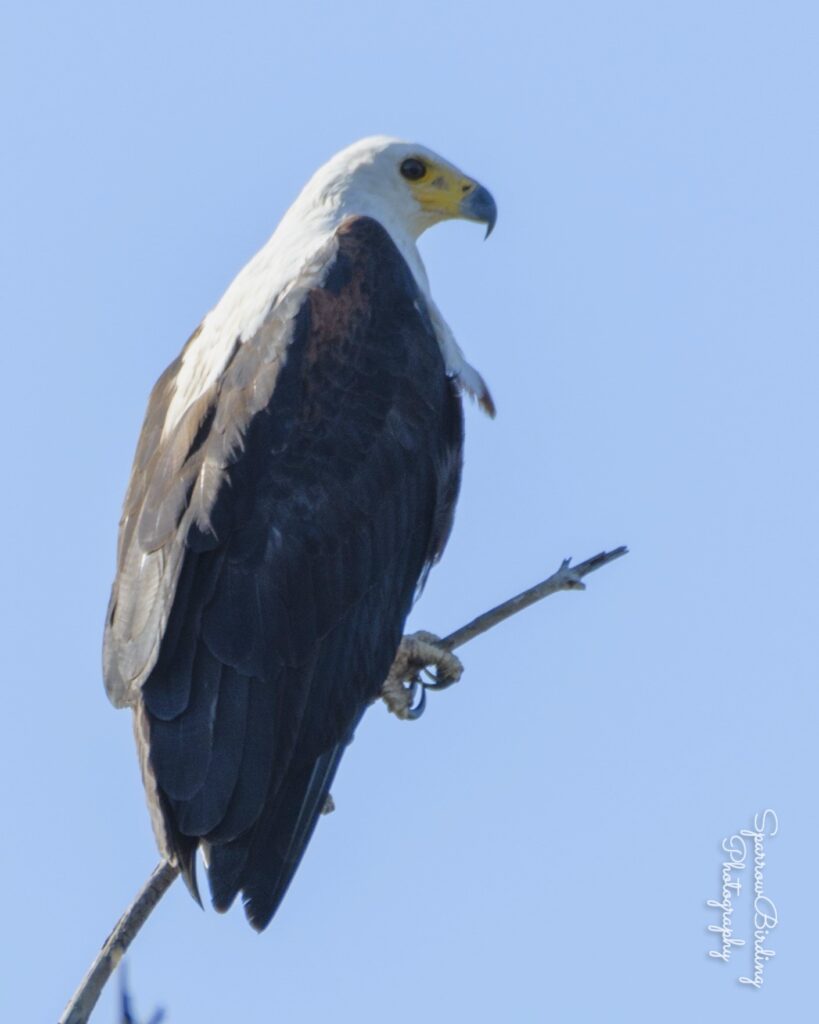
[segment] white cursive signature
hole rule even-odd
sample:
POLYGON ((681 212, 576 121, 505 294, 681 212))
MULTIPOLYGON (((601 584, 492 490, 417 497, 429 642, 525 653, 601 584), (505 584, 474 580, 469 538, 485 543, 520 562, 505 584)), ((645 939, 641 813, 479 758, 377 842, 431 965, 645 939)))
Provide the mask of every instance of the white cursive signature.
POLYGON ((778 913, 772 900, 764 894, 765 838, 775 836, 778 831, 778 820, 774 811, 769 808, 754 818, 754 830, 741 830, 740 835, 753 839, 754 851, 754 937, 753 978, 743 977, 738 978, 740 983, 750 985, 758 989, 762 987, 764 968, 768 960, 775 956, 775 951, 764 948, 767 935, 778 925, 778 913), (770 827, 772 831, 765 831, 770 827))
POLYGON ((739 983, 759 989, 763 986, 764 971, 767 961, 775 956, 775 950, 765 948, 769 934, 778 925, 778 913, 774 903, 765 891, 766 839, 777 835, 779 827, 777 815, 771 808, 755 815, 752 829, 743 829, 722 841, 722 850, 727 856, 722 865, 722 887, 720 900, 712 899, 706 901, 707 906, 721 911, 721 923, 708 925, 706 930, 720 936, 721 948, 709 950, 709 957, 728 962, 737 948, 745 946, 745 939, 734 937, 735 928, 732 922, 735 903, 743 887, 739 873, 744 871, 748 865, 750 840, 753 844, 753 926, 754 930, 753 977, 742 976, 737 979, 739 983))

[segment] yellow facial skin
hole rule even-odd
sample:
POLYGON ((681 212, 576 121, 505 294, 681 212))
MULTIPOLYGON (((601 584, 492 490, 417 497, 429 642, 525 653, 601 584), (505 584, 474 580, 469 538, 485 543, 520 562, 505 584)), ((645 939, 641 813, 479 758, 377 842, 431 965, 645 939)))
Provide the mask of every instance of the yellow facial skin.
POLYGON ((487 224, 487 237, 493 228, 497 215, 496 205, 490 193, 476 181, 468 177, 455 167, 423 158, 417 158, 426 171, 422 177, 407 182, 413 195, 430 223, 452 218, 467 219, 487 224))

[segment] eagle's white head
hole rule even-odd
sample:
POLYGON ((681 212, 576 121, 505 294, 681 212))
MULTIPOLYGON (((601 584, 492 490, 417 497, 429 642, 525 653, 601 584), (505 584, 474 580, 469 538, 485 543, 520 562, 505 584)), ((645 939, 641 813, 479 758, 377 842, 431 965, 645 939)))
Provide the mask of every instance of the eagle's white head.
POLYGON ((460 218, 487 224, 487 234, 493 229, 497 214, 494 199, 484 187, 427 147, 385 136, 373 136, 359 141, 339 152, 316 172, 294 204, 301 217, 311 208, 343 217, 356 214, 370 216, 380 221, 390 231, 416 239, 424 230, 445 219, 460 218))

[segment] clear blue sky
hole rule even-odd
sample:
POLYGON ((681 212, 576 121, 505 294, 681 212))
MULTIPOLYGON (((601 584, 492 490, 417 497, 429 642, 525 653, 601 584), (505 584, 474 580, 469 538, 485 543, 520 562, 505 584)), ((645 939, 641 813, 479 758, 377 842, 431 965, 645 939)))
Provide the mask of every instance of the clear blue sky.
MULTIPOLYGON (((279 915, 262 937, 249 930, 238 908, 225 917, 199 911, 177 885, 140 935, 129 960, 134 998, 142 1015, 163 1004, 170 1021, 404 1022, 800 1020, 815 997, 817 803, 817 439, 819 14, 814 3, 443 3, 426 0, 391 7, 356 0, 333 4, 27 4, 5 9, 0 35, 3 364, 3 688, 0 1020, 53 1021, 106 934, 156 861, 127 714, 110 708, 102 688, 99 650, 120 506, 149 387, 320 162, 355 138, 382 131, 425 142, 481 180, 496 194, 501 218, 488 244, 474 225, 441 225, 421 243, 436 298, 469 356, 490 382, 500 411, 494 423, 469 408, 466 474, 453 539, 411 622, 442 634, 554 569, 561 561, 627 542, 631 555, 592 578, 587 593, 559 595, 463 650, 467 673, 459 687, 433 698, 422 722, 402 725, 377 706, 368 715, 333 787, 338 812, 323 821, 279 915), (780 833, 768 842, 765 884, 781 915, 760 992, 735 983, 752 968, 749 944, 728 965, 710 960, 707 899, 720 897, 720 842, 767 806, 779 813, 780 833)), ((751 940, 747 873, 736 906, 737 933, 751 940)), ((95 1020, 115 1022, 114 993, 107 994, 95 1020)))

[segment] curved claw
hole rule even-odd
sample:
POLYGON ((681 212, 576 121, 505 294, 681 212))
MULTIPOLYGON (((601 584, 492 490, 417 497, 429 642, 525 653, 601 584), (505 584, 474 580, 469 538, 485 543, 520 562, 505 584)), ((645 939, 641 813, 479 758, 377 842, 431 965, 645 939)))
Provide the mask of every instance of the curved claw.
POLYGON ((420 685, 421 691, 420 698, 417 705, 410 707, 407 712, 407 719, 413 721, 418 720, 424 713, 426 706, 426 684, 418 684, 418 680, 412 682, 411 690, 413 702, 418 686, 420 685))
POLYGON ((428 669, 424 669, 425 674, 429 677, 430 681, 421 684, 424 690, 430 690, 439 691, 444 690, 454 685, 457 680, 450 677, 439 678, 437 674, 432 672, 428 669))

